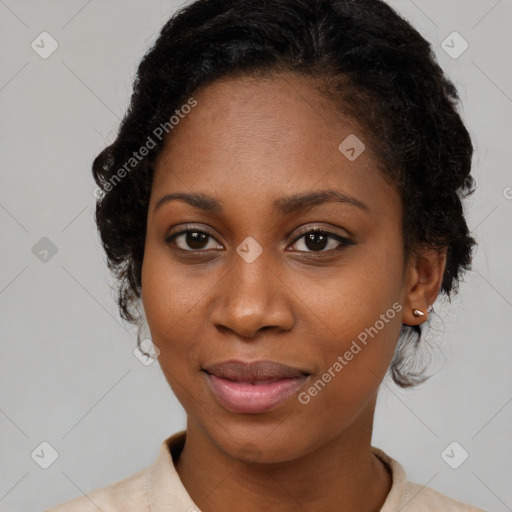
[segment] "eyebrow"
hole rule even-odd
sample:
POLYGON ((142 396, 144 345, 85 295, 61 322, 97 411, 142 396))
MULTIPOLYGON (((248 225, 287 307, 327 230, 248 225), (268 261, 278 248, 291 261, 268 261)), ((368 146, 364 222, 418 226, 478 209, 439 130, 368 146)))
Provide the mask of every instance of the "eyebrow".
MULTIPOLYGON (((336 202, 351 205, 368 212, 369 208, 365 203, 350 195, 331 189, 326 189, 300 194, 296 194, 286 197, 280 198, 274 201, 273 208, 283 215, 288 215, 300 210, 307 210, 319 205, 327 203, 336 202)), ((154 208, 153 213, 165 204, 175 200, 182 201, 192 206, 211 213, 218 214, 222 213, 223 208, 221 202, 216 198, 200 193, 191 194, 178 192, 178 193, 167 194, 159 199, 154 208)))

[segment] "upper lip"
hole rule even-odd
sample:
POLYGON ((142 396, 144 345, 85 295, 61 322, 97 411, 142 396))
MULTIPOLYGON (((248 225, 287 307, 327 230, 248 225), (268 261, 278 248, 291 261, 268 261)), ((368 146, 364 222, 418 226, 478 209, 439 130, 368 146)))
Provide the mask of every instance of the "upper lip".
POLYGON ((239 381, 260 381, 272 379, 290 378, 299 377, 311 374, 305 370, 295 367, 285 365, 274 361, 266 360, 262 360, 250 362, 245 362, 238 360, 230 360, 209 365, 203 368, 206 372, 222 378, 239 381))

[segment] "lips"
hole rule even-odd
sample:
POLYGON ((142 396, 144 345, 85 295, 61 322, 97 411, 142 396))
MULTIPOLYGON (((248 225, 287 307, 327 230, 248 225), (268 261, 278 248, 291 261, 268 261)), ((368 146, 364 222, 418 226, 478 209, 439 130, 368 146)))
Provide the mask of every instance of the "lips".
POLYGON ((234 360, 230 360, 220 363, 211 365, 204 367, 205 371, 218 377, 235 381, 244 382, 273 381, 285 378, 294 378, 310 374, 305 370, 268 360, 264 360, 246 363, 242 361, 234 360))
POLYGON ((231 411, 241 413, 262 413, 274 408, 299 390, 308 379, 310 374, 307 370, 285 365, 272 361, 258 361, 246 363, 236 360, 231 360, 220 363, 209 365, 203 369, 206 374, 209 387, 220 404, 231 411))

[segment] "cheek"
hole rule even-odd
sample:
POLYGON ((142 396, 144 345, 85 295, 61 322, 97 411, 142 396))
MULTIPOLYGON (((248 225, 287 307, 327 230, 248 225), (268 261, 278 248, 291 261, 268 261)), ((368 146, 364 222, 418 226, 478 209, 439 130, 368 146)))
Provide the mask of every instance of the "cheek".
POLYGON ((172 345, 174 354, 181 354, 180 345, 190 343, 192 328, 198 329, 197 317, 193 323, 194 313, 194 308, 200 306, 201 298, 204 293, 204 288, 193 283, 182 265, 178 265, 171 257, 165 247, 147 245, 142 268, 142 299, 147 320, 152 336, 153 341, 159 348, 163 357, 172 345), (181 334, 189 332, 188 337, 181 334))
MULTIPOLYGON (((373 239, 366 245, 357 246, 343 257, 342 263, 336 269, 331 269, 318 280, 313 272, 303 283, 300 292, 314 308, 325 327, 325 332, 331 340, 334 333, 339 334, 343 339, 354 338, 366 328, 371 326, 397 302, 403 301, 403 256, 401 248, 401 240, 398 235, 392 237, 393 231, 388 231, 387 240, 373 239)), ((392 323, 399 327, 401 315, 396 315, 396 306, 390 313, 392 323)))
POLYGON ((201 304, 201 290, 204 295, 204 289, 198 286, 192 286, 182 266, 178 266, 164 249, 147 246, 142 269, 142 299, 146 317, 151 334, 152 341, 159 349, 158 361, 163 374, 176 397, 187 411, 193 410, 197 401, 207 400, 197 395, 199 390, 195 389, 195 379, 199 373, 198 341, 200 338, 201 325, 196 310, 201 304))
POLYGON ((329 321, 329 327, 322 330, 323 336, 312 353, 320 364, 308 387, 304 388, 297 397, 298 402, 297 407, 304 412, 303 430, 308 433, 315 425, 322 424, 326 436, 333 435, 355 422, 377 391, 387 371, 393 355, 401 324, 400 317, 401 304, 397 301, 393 302, 382 297, 378 300, 369 300, 363 293, 352 301, 339 298, 341 307, 327 312, 326 317, 329 321))
POLYGON ((400 236, 396 232, 396 241, 390 241, 389 236, 394 230, 387 230, 388 240, 373 240, 371 246, 360 247, 344 260, 344 264, 324 280, 308 280, 304 285, 304 293, 315 314, 318 333, 315 351, 323 364, 322 373, 328 383, 323 391, 322 383, 318 384, 318 403, 326 401, 346 401, 354 404, 370 394, 377 388, 391 361, 401 326, 403 259, 400 236))

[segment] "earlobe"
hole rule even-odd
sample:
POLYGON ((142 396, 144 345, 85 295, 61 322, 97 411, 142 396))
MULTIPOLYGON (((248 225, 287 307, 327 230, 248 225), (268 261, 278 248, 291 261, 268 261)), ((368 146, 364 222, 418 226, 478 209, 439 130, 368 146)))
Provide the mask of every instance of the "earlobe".
POLYGON ((419 325, 425 322, 428 318, 429 314, 432 310, 432 305, 435 301, 441 288, 446 264, 446 249, 424 249, 413 256, 410 262, 410 277, 408 285, 408 289, 403 311, 402 322, 407 325, 419 325))

